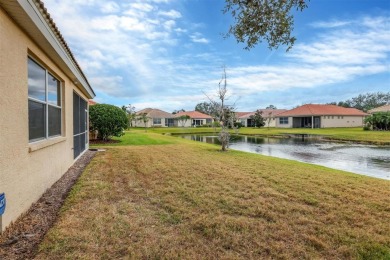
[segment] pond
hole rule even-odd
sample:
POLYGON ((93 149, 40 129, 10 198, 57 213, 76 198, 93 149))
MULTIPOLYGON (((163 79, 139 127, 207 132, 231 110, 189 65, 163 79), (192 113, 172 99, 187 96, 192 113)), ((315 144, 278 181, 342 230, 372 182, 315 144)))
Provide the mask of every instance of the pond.
MULTIPOLYGON (((311 138, 279 138, 243 136, 238 135, 232 136, 229 147, 232 149, 276 157, 294 160, 328 167, 383 179, 390 180, 390 147, 358 144, 329 142, 311 138)), ((182 138, 214 144, 219 144, 217 136, 205 135, 180 135, 182 138)))

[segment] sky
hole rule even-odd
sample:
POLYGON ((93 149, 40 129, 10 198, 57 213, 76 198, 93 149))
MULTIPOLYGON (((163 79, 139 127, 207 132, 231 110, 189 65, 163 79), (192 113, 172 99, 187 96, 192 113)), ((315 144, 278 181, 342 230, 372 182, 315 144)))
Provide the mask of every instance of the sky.
POLYGON ((225 66, 227 76, 228 104, 234 104, 237 111, 249 112, 272 105, 278 108, 289 109, 307 103, 325 103, 344 100, 369 92, 390 92, 390 0, 311 0, 304 12, 296 12, 293 35, 297 38, 295 45, 287 53, 285 45, 271 51, 265 42, 248 51, 244 49, 245 45, 237 42, 234 37, 224 37, 234 21, 229 13, 223 14, 225 0, 71 0, 42 0, 71 49, 96 94, 95 102, 120 106, 130 104, 138 110, 149 107, 161 109, 170 112, 181 109, 192 111, 198 103, 208 101, 207 96, 214 99, 225 66))

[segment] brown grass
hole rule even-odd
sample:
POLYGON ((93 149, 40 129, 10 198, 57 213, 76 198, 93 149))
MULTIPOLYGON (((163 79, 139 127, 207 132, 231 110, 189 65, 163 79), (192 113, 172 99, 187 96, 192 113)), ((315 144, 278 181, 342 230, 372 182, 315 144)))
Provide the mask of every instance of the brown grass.
POLYGON ((63 207, 59 221, 49 233, 41 245, 38 259, 111 259, 115 258, 172 259, 234 259, 238 258, 251 259, 274 258, 282 259, 299 258, 366 258, 377 259, 390 257, 390 182, 296 162, 233 151, 226 153, 218 152, 216 147, 205 144, 187 142, 183 140, 181 144, 124 147, 112 148, 103 153, 98 154, 77 183, 63 207))

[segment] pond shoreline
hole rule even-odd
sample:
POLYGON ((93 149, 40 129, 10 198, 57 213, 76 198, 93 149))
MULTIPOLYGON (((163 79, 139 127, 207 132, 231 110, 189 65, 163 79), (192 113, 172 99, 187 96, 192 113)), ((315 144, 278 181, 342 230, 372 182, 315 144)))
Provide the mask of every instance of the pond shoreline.
MULTIPOLYGON (((231 149, 285 159, 324 166, 327 167, 382 179, 390 180, 390 146, 367 143, 334 140, 319 135, 313 136, 309 135, 302 138, 297 135, 277 135, 276 137, 269 135, 248 135, 236 134, 231 136, 229 147, 231 149)), ((173 136, 195 141, 218 145, 219 143, 216 133, 198 134, 175 134, 173 136)))
MULTIPOLYGON (((384 146, 390 146, 390 142, 386 141, 382 141, 362 140, 354 140, 343 138, 333 137, 329 135, 308 134, 304 133, 300 134, 295 133, 277 134, 250 134, 240 133, 236 134, 234 133, 231 135, 237 135, 254 137, 258 137, 281 138, 299 138, 297 137, 293 137, 289 135, 303 135, 301 134, 307 135, 314 136, 323 141, 326 141, 340 143, 363 144, 371 145, 384 146)), ((191 131, 184 133, 162 133, 162 135, 167 135, 178 136, 186 134, 190 135, 194 134, 204 135, 209 134, 213 134, 218 135, 218 132, 189 132, 191 131)), ((307 138, 311 138, 315 139, 317 138, 309 137, 304 137, 307 138)))

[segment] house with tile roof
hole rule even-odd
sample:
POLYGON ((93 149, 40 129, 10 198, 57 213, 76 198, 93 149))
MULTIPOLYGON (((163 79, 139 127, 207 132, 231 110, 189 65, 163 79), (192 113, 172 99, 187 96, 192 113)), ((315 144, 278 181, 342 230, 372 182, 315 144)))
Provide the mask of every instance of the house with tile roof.
POLYGON ((176 126, 189 127, 193 127, 200 126, 212 123, 213 119, 212 117, 206 114, 202 113, 198 111, 186 111, 184 112, 180 112, 176 114, 175 113, 176 122, 176 126), (177 119, 184 115, 186 115, 190 117, 190 119, 184 122, 177 119))
POLYGON ((153 108, 146 108, 136 112, 136 118, 133 122, 134 127, 145 127, 144 123, 140 118, 141 115, 145 113, 148 118, 148 122, 146 123, 146 127, 170 127, 174 126, 175 121, 174 119, 174 115, 159 109, 153 108))
POLYGON ((388 105, 384 105, 373 109, 366 111, 370 114, 372 114, 380 112, 390 112, 390 104, 386 104, 388 105))
POLYGON ((344 127, 362 127, 364 124, 364 119, 368 114, 360 110, 353 108, 346 108, 334 105, 314 104, 307 104, 281 113, 275 116, 276 118, 276 127, 289 128, 321 128, 344 127))
MULTIPOLYGON (((283 112, 288 111, 285 109, 258 109, 262 112, 262 116, 265 120, 265 124, 266 123, 264 127, 275 127, 276 125, 276 121, 275 116, 283 112)), ((255 126, 253 121, 250 117, 254 115, 257 112, 249 112, 251 113, 246 113, 238 117, 238 121, 241 122, 242 126, 247 127, 251 127, 255 126)))
POLYGON ((95 94, 86 77, 78 64, 71 51, 43 4, 41 0, 0 0, 0 66, 1 70, 0 83, 1 94, 0 99, 0 140, 2 151, 0 155, 0 232, 16 219, 41 197, 43 193, 59 179, 88 148, 88 100, 94 98, 95 94), (5 197, 6 204, 2 204, 5 197))

